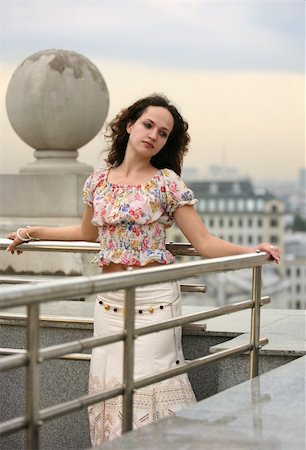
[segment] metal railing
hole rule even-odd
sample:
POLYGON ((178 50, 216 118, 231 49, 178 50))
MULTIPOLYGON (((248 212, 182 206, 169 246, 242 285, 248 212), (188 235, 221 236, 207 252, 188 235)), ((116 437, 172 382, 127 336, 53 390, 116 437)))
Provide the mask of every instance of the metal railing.
MULTIPOLYGON (((260 347, 268 342, 266 338, 260 339, 260 306, 270 302, 269 297, 261 297, 261 266, 269 262, 269 256, 264 253, 250 254, 181 263, 170 265, 101 275, 68 277, 62 280, 48 281, 32 285, 5 286, 0 289, 0 310, 17 306, 26 306, 28 311, 27 328, 27 352, 3 357, 0 361, 0 369, 5 370, 23 366, 27 367, 26 387, 27 395, 26 415, 3 422, 0 426, 0 434, 6 434, 27 428, 27 449, 39 449, 39 428, 44 422, 119 395, 123 395, 123 413, 122 432, 132 431, 133 405, 133 394, 134 390, 183 373, 221 359, 247 352, 250 352, 250 379, 258 375, 258 360, 260 347), (251 309, 250 342, 187 362, 181 366, 160 372, 134 381, 134 340, 139 336, 239 311, 251 309), (159 323, 135 329, 134 319, 135 305, 135 287, 195 277, 208 273, 243 269, 252 268, 252 292, 251 299, 211 309, 207 311, 175 318, 159 323), (116 342, 124 340, 123 383, 115 388, 84 396, 40 410, 40 364, 47 360, 60 357, 116 342), (44 348, 39 347, 39 304, 61 299, 70 298, 75 295, 88 295, 125 288, 125 307, 124 328, 122 332, 106 337, 93 337, 44 348)), ((97 251, 97 244, 85 243, 34 242, 20 245, 23 250, 52 250, 53 244, 56 251, 97 251)), ((195 251, 188 245, 169 244, 173 253, 197 255, 195 251)), ((0 249, 6 248, 7 240, 3 239, 0 242, 0 249)))

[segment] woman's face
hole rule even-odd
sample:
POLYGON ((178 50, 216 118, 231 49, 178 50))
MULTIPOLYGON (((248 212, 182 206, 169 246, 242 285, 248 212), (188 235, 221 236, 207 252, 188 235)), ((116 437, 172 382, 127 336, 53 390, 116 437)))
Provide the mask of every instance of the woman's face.
POLYGON ((164 146, 173 128, 174 122, 172 114, 165 107, 149 106, 135 122, 136 123, 130 123, 127 127, 127 131, 129 135, 128 147, 130 146, 140 154, 143 156, 150 158, 158 153, 164 146))

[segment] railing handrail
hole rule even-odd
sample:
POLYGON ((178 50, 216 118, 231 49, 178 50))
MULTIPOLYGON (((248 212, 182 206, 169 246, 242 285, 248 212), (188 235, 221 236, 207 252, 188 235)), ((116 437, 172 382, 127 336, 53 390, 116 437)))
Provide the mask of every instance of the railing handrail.
MULTIPOLYGON (((254 253, 245 255, 240 255, 174 264, 160 267, 153 267, 109 274, 102 274, 91 276, 75 276, 34 285, 2 287, 0 291, 0 309, 16 306, 28 306, 28 322, 27 326, 28 350, 25 354, 14 355, 5 358, 1 365, 5 369, 27 364, 27 417, 15 418, 3 423, 0 427, 1 434, 27 427, 27 449, 39 449, 39 426, 42 420, 54 418, 116 395, 123 394, 123 417, 122 432, 132 430, 133 394, 134 388, 139 388, 190 370, 216 360, 250 351, 250 377, 252 378, 258 374, 258 362, 259 348, 267 343, 267 339, 260 339, 260 306, 268 301, 261 297, 261 266, 270 262, 267 253, 254 253), (189 315, 188 319, 183 316, 140 329, 142 335, 172 326, 189 321, 194 321, 200 317, 212 317, 242 309, 252 308, 250 342, 228 350, 224 350, 216 354, 202 357, 175 368, 169 369, 138 380, 134 380, 133 371, 134 340, 137 334, 134 325, 135 299, 135 287, 194 277, 205 273, 235 270, 253 268, 252 291, 252 299, 232 305, 215 308, 215 312, 208 312, 189 315), (57 354, 64 355, 67 350, 80 350, 106 344, 117 340, 124 340, 124 365, 123 384, 110 391, 105 390, 47 408, 39 411, 40 382, 39 377, 39 364, 46 358, 56 357, 57 354), (53 348, 39 349, 39 305, 54 300, 68 298, 74 295, 86 295, 119 289, 126 289, 124 327, 123 332, 116 335, 102 338, 88 338, 76 343, 62 344, 53 348)), ((21 250, 47 250, 47 244, 42 241, 19 245, 21 250)), ((56 251, 76 251, 74 247, 65 247, 65 250, 59 250, 58 243, 51 241, 56 251)), ((0 242, 0 250, 6 248, 7 243, 0 242)), ((83 249, 91 247, 82 242, 83 249)), ((194 249, 187 243, 188 251, 194 249)), ((100 244, 90 243, 96 246, 100 244)), ((52 251, 48 246, 48 251, 52 251)))
POLYGON ((35 285, 17 286, 7 286, 1 287, 0 294, 0 308, 8 308, 16 306, 23 306, 35 303, 46 303, 58 299, 60 294, 63 298, 70 298, 75 295, 81 296, 120 289, 126 289, 136 286, 142 286, 170 281, 175 281, 192 277, 211 272, 227 271, 257 267, 270 262, 269 257, 265 252, 208 259, 183 263, 178 263, 160 267, 153 267, 136 270, 106 274, 101 274, 89 276, 75 276, 60 280, 54 280, 35 285))
MULTIPOLYGON (((64 252, 87 253, 95 253, 99 252, 101 247, 98 242, 78 241, 31 241, 26 243, 22 243, 18 245, 18 249, 25 251, 35 251, 39 250, 41 251, 64 252)), ((175 255, 186 256, 200 256, 198 252, 188 242, 180 243, 168 242, 165 247, 175 255)), ((5 250, 12 241, 6 238, 0 238, 0 250, 5 250)))

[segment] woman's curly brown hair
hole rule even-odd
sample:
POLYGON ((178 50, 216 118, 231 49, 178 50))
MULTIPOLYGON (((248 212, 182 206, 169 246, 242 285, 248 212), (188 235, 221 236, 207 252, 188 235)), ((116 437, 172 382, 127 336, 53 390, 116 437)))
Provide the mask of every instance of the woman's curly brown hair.
POLYGON ((158 169, 167 168, 171 169, 179 175, 181 174, 183 159, 188 150, 188 146, 190 139, 188 132, 188 123, 184 121, 177 109, 169 100, 166 96, 159 94, 153 94, 139 100, 129 107, 121 111, 110 123, 108 127, 108 134, 105 135, 111 143, 111 147, 107 158, 105 161, 110 165, 117 167, 123 162, 129 137, 129 135, 126 129, 128 124, 135 123, 149 106, 154 106, 166 108, 172 114, 174 121, 174 125, 165 145, 151 160, 152 165, 158 169))

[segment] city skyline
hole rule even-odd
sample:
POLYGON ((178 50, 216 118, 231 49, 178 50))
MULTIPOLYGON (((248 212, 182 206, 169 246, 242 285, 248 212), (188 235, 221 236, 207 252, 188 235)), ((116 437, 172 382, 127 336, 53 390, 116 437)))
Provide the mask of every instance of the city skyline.
MULTIPOLYGON (((109 120, 121 109, 140 97, 155 92, 163 92, 177 105, 188 122, 191 139, 190 150, 185 161, 185 167, 197 167, 203 175, 211 164, 222 164, 226 158, 227 164, 238 168, 241 175, 250 177, 258 181, 267 179, 295 181, 301 168, 305 167, 304 62, 304 40, 305 6, 303 1, 210 1, 120 2, 48 1, 42 2, 13 0, 1 2, 2 31, 1 44, 0 136, 1 140, 0 165, 1 173, 18 173, 20 167, 33 161, 33 150, 23 143, 10 126, 5 109, 5 93, 12 74, 20 63, 33 53, 49 48, 62 48, 76 51, 88 57, 101 71, 110 92, 109 120)), ((104 160, 100 150, 106 147, 101 132, 94 139, 79 151, 79 160, 96 167, 104 160)))

